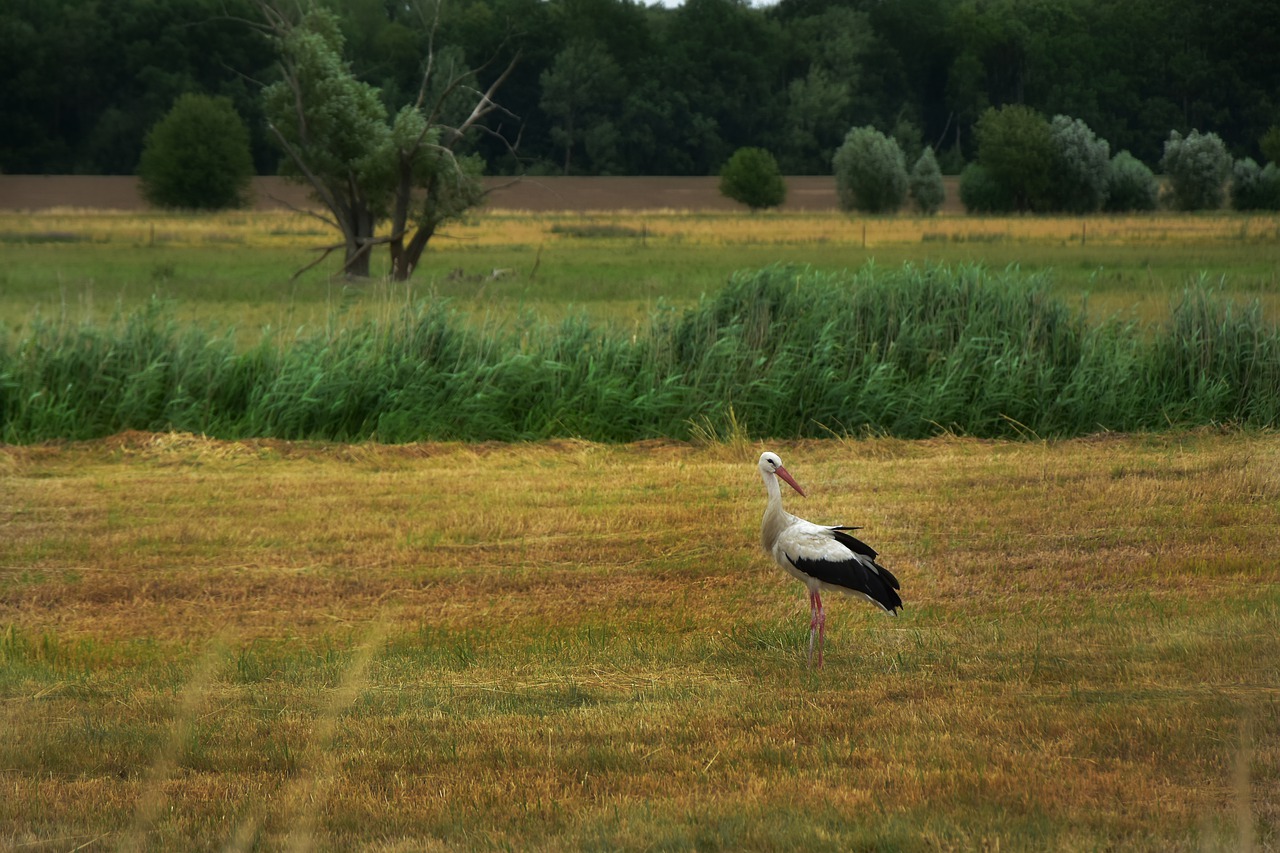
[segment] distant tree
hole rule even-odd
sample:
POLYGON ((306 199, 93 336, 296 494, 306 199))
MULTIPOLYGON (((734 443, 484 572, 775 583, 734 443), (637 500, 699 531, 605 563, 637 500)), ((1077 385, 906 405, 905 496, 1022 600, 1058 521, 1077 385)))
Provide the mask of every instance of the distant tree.
POLYGON ((844 5, 815 6, 796 9, 797 17, 787 21, 779 40, 793 51, 797 70, 804 69, 803 73, 792 76, 786 88, 784 120, 779 135, 778 158, 782 168, 789 174, 819 175, 830 169, 834 152, 843 139, 854 94, 863 88, 863 62, 873 36, 867 14, 844 5))
POLYGON ((780 157, 791 174, 812 174, 827 169, 839 140, 839 128, 842 124, 841 117, 848 107, 850 95, 848 82, 835 78, 820 67, 813 67, 805 77, 792 80, 788 86, 785 119, 780 157), (835 139, 830 138, 835 127, 835 139))
POLYGON ((1220 138, 1214 133, 1200 134, 1198 130, 1193 130, 1185 137, 1173 130, 1164 145, 1164 154, 1159 164, 1169 180, 1171 206, 1185 211, 1220 208, 1223 203, 1225 185, 1232 167, 1232 160, 1220 138))
POLYGON ((850 130, 841 146, 836 152, 833 160, 839 204, 845 211, 856 210, 871 213, 895 212, 904 202, 907 192, 908 176, 903 153, 897 142, 867 125, 850 130))
POLYGON ((1022 105, 1008 105, 998 109, 987 109, 978 120, 976 127, 978 150, 977 162, 985 169, 986 174, 1001 190, 1000 195, 1011 202, 1013 209, 1021 211, 1042 210, 1053 206, 1049 196, 1054 158, 1054 145, 1049 124, 1039 112, 1022 105))
POLYGON ((644 66, 644 73, 657 75, 681 91, 698 132, 684 144, 697 172, 711 175, 740 146, 757 143, 778 125, 776 120, 767 117, 785 113, 786 88, 776 85, 781 78, 783 42, 776 28, 763 12, 743 0, 685 0, 660 22, 661 53, 644 66))
POLYGON ((753 211, 783 204, 786 197, 786 187, 773 154, 763 149, 752 147, 744 147, 735 152, 722 169, 720 175, 720 191, 722 195, 746 205, 753 211))
POLYGON ((960 200, 969 213, 985 214, 1010 212, 1015 209, 1014 201, 1006 187, 993 178, 989 170, 982 164, 975 162, 965 167, 960 176, 959 187, 960 200))
POLYGON ((1257 210, 1280 210, 1280 168, 1274 163, 1269 163, 1265 168, 1261 167, 1251 158, 1244 158, 1235 162, 1232 170, 1231 193, 1231 205, 1234 209, 1242 211, 1257 210))
POLYGON ((156 207, 212 210, 243 206, 247 203, 249 186, 253 171, 248 130, 228 98, 186 93, 179 97, 169 112, 147 134, 138 169, 141 192, 147 201, 156 207))
MULTIPOLYGON (((570 174, 573 166, 573 154, 578 145, 584 143, 599 156, 611 148, 601 143, 600 121, 596 115, 603 104, 608 104, 618 100, 624 88, 624 82, 618 65, 602 44, 592 41, 571 43, 556 57, 550 68, 542 73, 540 80, 542 95, 540 103, 542 110, 555 121, 550 130, 552 139, 562 152, 563 174, 570 174)), ((609 132, 616 133, 611 122, 606 122, 609 132)))
POLYGON ((923 140, 922 132, 918 124, 903 114, 898 117, 892 129, 891 137, 897 142, 907 161, 914 163, 922 153, 925 146, 923 140))
POLYGON ((1107 168, 1106 196, 1104 209, 1110 212, 1149 211, 1156 209, 1159 195, 1159 184, 1153 172, 1142 162, 1125 150, 1112 157, 1107 168))
POLYGON ((917 210, 927 215, 934 215, 945 201, 945 189, 940 168, 931 147, 925 147, 922 153, 913 166, 909 175, 908 188, 909 194, 917 210))
POLYGON ((1106 197, 1110 147, 1106 141, 1098 138, 1084 121, 1057 114, 1050 122, 1050 136, 1052 147, 1052 171, 1048 195, 1051 209, 1073 213, 1090 213, 1100 209, 1106 197))

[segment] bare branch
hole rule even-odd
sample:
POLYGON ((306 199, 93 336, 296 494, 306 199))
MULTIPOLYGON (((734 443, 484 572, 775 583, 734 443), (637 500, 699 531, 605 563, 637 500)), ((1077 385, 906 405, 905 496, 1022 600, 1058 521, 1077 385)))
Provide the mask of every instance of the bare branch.
POLYGON ((325 247, 318 247, 317 250, 321 252, 320 256, 312 262, 297 270, 290 278, 290 283, 294 282, 299 277, 322 262, 334 251, 341 249, 345 249, 345 243, 340 243, 325 247))
POLYGON ((504 109, 492 99, 497 91, 513 72, 520 58, 519 52, 512 59, 506 68, 484 93, 469 117, 458 129, 460 134, 465 133, 468 129, 482 118, 494 111, 504 109))
POLYGON ((319 213, 312 209, 300 207, 287 200, 267 192, 266 197, 291 211, 300 214, 309 216, 319 220, 326 225, 340 231, 341 227, 336 221, 319 213))
MULTIPOLYGON (((415 109, 421 109, 426 97, 428 86, 434 71, 436 35, 438 31, 440 22, 440 3, 435 3, 435 11, 429 26, 427 60, 415 105, 415 109)), ((421 5, 419 10, 425 21, 425 13, 421 13, 421 5)))
POLYGON ((320 178, 314 172, 310 170, 301 154, 273 124, 268 124, 268 127, 294 163, 298 167, 321 201, 328 209, 336 215, 341 210, 341 206, 320 178))

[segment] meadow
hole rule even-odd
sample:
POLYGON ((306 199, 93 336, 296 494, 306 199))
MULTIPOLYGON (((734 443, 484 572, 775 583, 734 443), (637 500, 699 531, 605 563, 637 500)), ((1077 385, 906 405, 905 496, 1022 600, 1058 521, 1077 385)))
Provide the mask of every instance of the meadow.
POLYGON ((530 312, 554 320, 577 314, 630 327, 645 324, 659 303, 686 307, 719 290, 733 272, 781 263, 808 265, 821 270, 859 269, 870 261, 886 269, 911 263, 1018 268, 1029 273, 1050 272, 1055 292, 1099 320, 1118 315, 1148 321, 1163 318, 1188 281, 1205 272, 1241 299, 1258 299, 1270 320, 1280 319, 1280 216, 1153 215, 1102 217, 850 217, 833 212, 757 213, 658 211, 543 212, 493 210, 451 227, 431 245, 412 281, 398 285, 383 278, 385 257, 375 256, 374 279, 353 283, 333 275, 338 265, 327 262, 293 279, 333 237, 323 224, 305 215, 281 211, 234 212, 215 216, 55 209, 32 214, 0 211, 0 321, 13 332, 26 328, 34 315, 71 322, 100 321, 141 306, 154 297, 172 303, 178 318, 237 328, 243 334, 330 324, 335 316, 378 317, 428 298, 445 298, 470 316, 508 320, 530 312))
MULTIPOLYGON (((297 415, 308 388, 279 409, 295 440, 170 428, 174 407, 143 432, 102 421, 82 436, 57 424, 85 395, 43 410, 51 435, 12 434, 0 455, 0 846, 18 850, 454 850, 1274 850, 1280 847, 1280 512, 1280 440, 1275 431, 1275 324, 1280 312, 1280 219, 1241 216, 862 220, 819 214, 482 214, 441 241, 409 284, 344 281, 322 267, 292 278, 329 236, 310 219, 277 212, 182 217, 55 210, 0 216, 0 350, 93 379, 138 364, 129 386, 95 386, 92 412, 140 411, 178 354, 209 374, 303 351, 308 365, 354 364, 352 389, 417 333, 533 363, 558 347, 597 354, 549 389, 604 389, 548 411, 531 392, 514 416, 571 426, 566 437, 537 440, 421 441, 314 441, 297 415), (920 335, 896 338, 893 352, 929 372, 941 359, 993 384, 987 439, 934 422, 916 439, 809 418, 815 438, 792 438, 744 393, 693 418, 667 405, 667 426, 641 442, 582 439, 631 415, 585 369, 655 339, 649 367, 676 359, 767 397, 797 393, 797 342, 819 340, 810 363, 844 352, 853 329, 826 321, 852 281, 867 297, 846 315, 882 329, 896 293, 907 293, 920 335), (827 667, 806 667, 807 607, 801 588, 771 565, 756 543, 764 495, 753 463, 762 449, 776 450, 811 495, 787 508, 812 520, 856 524, 902 581, 905 610, 896 620, 848 598, 828 602, 827 667), (1153 391, 1163 402, 1126 431, 1047 427, 1011 406, 1051 387, 1094 398, 1084 411, 1147 412, 1131 401, 1153 391), (768 320, 788 328, 762 366, 738 357, 759 349, 768 320), (1099 357, 1069 385, 1053 385, 1088 340, 1099 357), (1098 397, 1108 375, 1158 387, 1098 397), (762 383, 738 370, 792 365, 762 383), (137 363, 120 354, 130 342, 156 347, 137 363)), ((947 400, 945 381, 881 401, 947 400)), ((467 381, 496 385, 482 368, 467 381)))
POLYGON ((1280 845, 1280 591, 1273 545, 1280 533, 1280 443, 1275 436, 1207 431, 1061 442, 864 439, 772 444, 811 495, 788 506, 810 518, 857 523, 902 581, 906 608, 896 620, 848 598, 830 600, 826 668, 806 668, 807 610, 801 588, 770 565, 756 543, 763 493, 754 465, 759 443, 326 445, 134 433, 90 443, 0 448, 4 537, 0 542, 1 843, 13 849, 367 849, 1268 850, 1280 845))

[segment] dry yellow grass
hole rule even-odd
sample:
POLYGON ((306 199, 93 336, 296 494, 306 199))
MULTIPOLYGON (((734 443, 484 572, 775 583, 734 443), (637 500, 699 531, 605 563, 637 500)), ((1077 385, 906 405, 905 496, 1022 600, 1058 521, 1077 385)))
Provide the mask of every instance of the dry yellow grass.
POLYGON ((1280 535, 1280 438, 1208 432, 1053 443, 831 441, 775 446, 812 496, 790 506, 810 518, 859 524, 903 582, 907 611, 894 621, 851 599, 830 602, 827 669, 805 671, 806 610, 802 593, 758 552, 755 528, 763 500, 751 444, 325 446, 134 433, 84 445, 0 447, 0 769, 0 843, 25 850, 128 845, 156 848, 441 849, 471 848, 874 849, 1274 849, 1280 842, 1280 569, 1273 552, 1280 535))
MULTIPOLYGON (((501 210, 478 212, 466 221, 448 226, 448 239, 470 248, 530 247, 572 244, 583 236, 695 246, 847 244, 867 248, 928 243, 1005 243, 1039 245, 1161 246, 1222 243, 1265 244, 1280 240, 1280 214, 1229 215, 1150 214, 1082 217, 1064 216, 969 217, 965 216, 860 216, 832 212, 760 213, 664 211, 528 212, 501 210)), ((33 213, 0 212, 0 232, 10 240, 59 238, 138 246, 203 247, 308 248, 333 242, 334 232, 313 216, 291 211, 240 211, 215 214, 146 213, 56 208, 33 213)))

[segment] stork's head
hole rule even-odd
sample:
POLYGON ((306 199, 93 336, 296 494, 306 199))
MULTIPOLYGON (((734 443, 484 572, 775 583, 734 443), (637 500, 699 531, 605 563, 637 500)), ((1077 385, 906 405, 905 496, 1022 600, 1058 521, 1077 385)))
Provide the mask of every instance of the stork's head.
POLYGON ((803 497, 805 492, 785 469, 779 456, 772 452, 767 451, 762 454, 758 463, 758 467, 763 477, 776 476, 784 481, 803 497))

